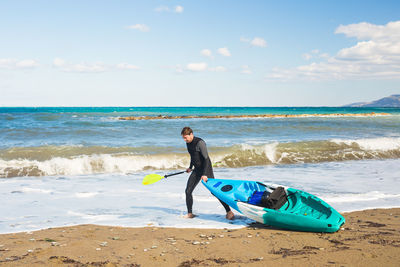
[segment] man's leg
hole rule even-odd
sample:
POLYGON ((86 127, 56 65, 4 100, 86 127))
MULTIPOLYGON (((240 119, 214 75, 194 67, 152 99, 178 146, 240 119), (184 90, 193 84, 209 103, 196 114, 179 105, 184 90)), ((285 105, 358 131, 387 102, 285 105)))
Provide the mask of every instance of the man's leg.
POLYGON ((218 198, 217 198, 223 206, 226 212, 226 219, 233 220, 234 218, 234 214, 231 210, 230 206, 228 205, 224 202, 218 198))
POLYGON ((188 213, 186 217, 189 218, 193 218, 194 216, 192 212, 193 200, 192 192, 200 181, 201 180, 201 176, 198 176, 194 170, 189 177, 186 188, 185 192, 186 196, 186 202, 188 213))
MULTIPOLYGON (((231 210, 229 206, 230 205, 228 205, 224 202, 218 198, 213 194, 220 202, 223 206, 226 212, 226 219, 231 220, 235 219, 234 218, 234 214, 231 210)), ((214 179, 214 176, 212 171, 211 169, 210 179, 214 179)))

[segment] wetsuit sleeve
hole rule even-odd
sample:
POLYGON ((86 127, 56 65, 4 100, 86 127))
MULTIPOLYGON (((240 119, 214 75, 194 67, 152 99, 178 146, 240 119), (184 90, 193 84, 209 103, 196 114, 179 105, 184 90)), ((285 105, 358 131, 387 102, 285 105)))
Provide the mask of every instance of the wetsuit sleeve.
MULTIPOLYGON (((197 145, 203 158, 204 158, 204 171, 209 170, 207 169, 211 168, 209 159, 207 160, 209 156, 208 155, 207 146, 206 148, 206 143, 202 140, 200 141, 199 141, 197 145)), ((204 173, 203 175, 205 175, 204 173)))
POLYGON ((192 160, 191 158, 190 163, 189 169, 192 169, 194 165, 192 160))
POLYGON ((193 169, 194 164, 193 161, 192 157, 189 151, 189 148, 188 151, 190 155, 190 166, 187 168, 192 169, 193 169))

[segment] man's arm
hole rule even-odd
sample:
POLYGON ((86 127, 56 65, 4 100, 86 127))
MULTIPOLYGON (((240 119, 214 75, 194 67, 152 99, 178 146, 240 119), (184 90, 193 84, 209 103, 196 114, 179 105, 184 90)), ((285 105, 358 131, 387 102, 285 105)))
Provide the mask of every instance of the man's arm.
POLYGON ((192 161, 192 159, 191 159, 189 168, 187 168, 186 172, 188 173, 192 171, 194 165, 192 161))
POLYGON ((192 160, 191 158, 190 163, 189 169, 192 169, 194 165, 192 160))
MULTIPOLYGON (((210 165, 210 161, 206 160, 209 158, 207 149, 206 144, 203 140, 202 140, 198 142, 198 146, 201 154, 204 159, 204 171, 208 170, 211 166, 210 165)), ((203 176, 205 176, 205 173, 203 173, 203 176)))

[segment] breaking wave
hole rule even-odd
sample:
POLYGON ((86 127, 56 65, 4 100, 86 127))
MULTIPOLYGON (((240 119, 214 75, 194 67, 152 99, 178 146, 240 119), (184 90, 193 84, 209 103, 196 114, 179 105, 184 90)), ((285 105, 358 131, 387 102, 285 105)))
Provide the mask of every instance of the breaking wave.
MULTIPOLYGON (((91 147, 77 146, 44 146, 42 147, 17 147, 0 150, 0 178, 28 176, 81 175, 107 173, 119 173, 126 174, 148 170, 182 169, 189 166, 189 156, 185 150, 171 147, 115 147, 95 146, 91 147)), ((346 139, 337 139, 317 141, 310 141, 279 143, 279 142, 257 145, 241 144, 228 147, 208 147, 214 167, 226 167, 231 168, 261 165, 329 162, 353 160, 378 159, 387 159, 400 158, 400 138, 385 138, 357 139, 352 140, 346 139)))

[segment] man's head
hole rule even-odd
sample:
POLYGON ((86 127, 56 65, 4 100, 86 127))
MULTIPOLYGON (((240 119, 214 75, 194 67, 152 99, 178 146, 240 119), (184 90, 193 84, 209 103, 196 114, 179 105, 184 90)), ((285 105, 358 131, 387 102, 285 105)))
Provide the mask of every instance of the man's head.
POLYGON ((192 142, 194 137, 193 132, 193 130, 189 127, 184 127, 181 132, 182 137, 183 139, 186 143, 190 143, 192 142))

